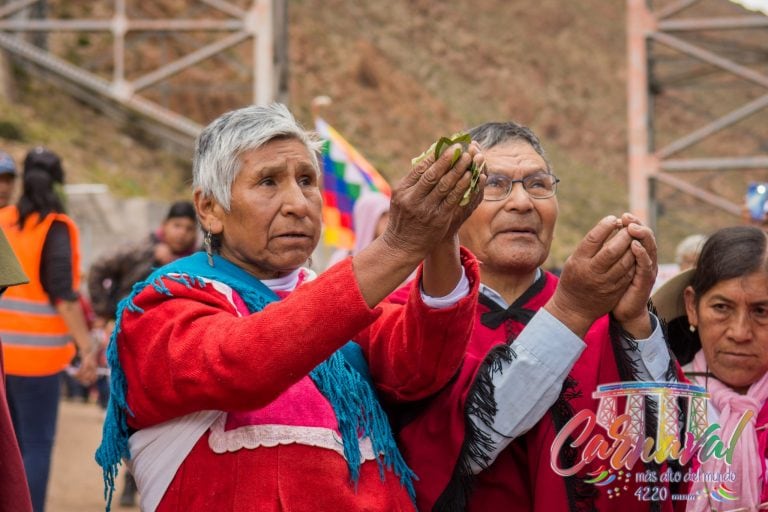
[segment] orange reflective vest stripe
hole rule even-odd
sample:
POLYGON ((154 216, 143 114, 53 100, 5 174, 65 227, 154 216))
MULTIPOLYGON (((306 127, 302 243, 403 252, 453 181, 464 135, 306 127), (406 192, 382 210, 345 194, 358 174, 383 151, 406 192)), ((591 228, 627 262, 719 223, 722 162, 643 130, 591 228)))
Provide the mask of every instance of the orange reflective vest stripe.
POLYGON ((53 221, 61 221, 68 227, 72 252, 72 266, 73 288, 77 289, 79 285, 79 232, 73 221, 64 214, 49 214, 41 221, 38 214, 31 214, 25 221, 23 229, 18 227, 18 210, 14 205, 0 209, 0 224, 22 267, 31 281, 27 284, 8 288, 0 301, 0 335, 6 374, 21 376, 37 376, 52 375, 64 369, 75 355, 75 347, 64 321, 51 304, 40 280, 40 268, 43 246, 53 221))

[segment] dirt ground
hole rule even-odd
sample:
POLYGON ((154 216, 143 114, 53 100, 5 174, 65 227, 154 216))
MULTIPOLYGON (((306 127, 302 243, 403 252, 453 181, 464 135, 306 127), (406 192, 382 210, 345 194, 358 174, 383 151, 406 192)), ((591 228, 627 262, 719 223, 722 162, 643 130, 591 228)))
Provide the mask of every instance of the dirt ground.
MULTIPOLYGON (((63 400, 60 405, 57 431, 48 490, 46 512, 101 512, 105 510, 101 470, 94 460, 94 452, 100 442, 103 412, 95 403, 72 402, 63 400)), ((113 502, 113 511, 139 511, 138 507, 132 508, 121 508, 117 502, 122 488, 123 478, 121 473, 113 502)))

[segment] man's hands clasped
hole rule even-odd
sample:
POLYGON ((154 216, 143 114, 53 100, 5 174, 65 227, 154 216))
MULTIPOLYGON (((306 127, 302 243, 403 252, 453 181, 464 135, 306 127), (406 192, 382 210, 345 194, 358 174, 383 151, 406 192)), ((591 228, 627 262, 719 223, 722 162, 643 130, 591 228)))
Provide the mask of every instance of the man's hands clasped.
POLYGON ((634 338, 647 338, 651 332, 650 316, 647 310, 647 304, 657 273, 657 253, 655 240, 652 231, 631 214, 625 213, 619 218, 612 216, 606 217, 590 230, 564 265, 557 291, 546 307, 550 311, 577 334, 583 336, 596 319, 610 312, 634 338))

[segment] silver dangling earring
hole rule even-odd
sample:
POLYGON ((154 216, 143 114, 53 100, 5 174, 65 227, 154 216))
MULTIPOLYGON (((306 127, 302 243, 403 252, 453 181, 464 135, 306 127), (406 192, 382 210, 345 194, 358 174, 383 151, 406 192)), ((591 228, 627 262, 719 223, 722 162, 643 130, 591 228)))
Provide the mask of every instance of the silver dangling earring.
POLYGON ((210 230, 206 230, 204 235, 203 246, 206 253, 209 266, 214 267, 213 254, 213 247, 212 234, 210 230))
POLYGON ((693 325, 689 325, 689 329, 691 333, 695 333, 696 331, 696 326, 693 325))

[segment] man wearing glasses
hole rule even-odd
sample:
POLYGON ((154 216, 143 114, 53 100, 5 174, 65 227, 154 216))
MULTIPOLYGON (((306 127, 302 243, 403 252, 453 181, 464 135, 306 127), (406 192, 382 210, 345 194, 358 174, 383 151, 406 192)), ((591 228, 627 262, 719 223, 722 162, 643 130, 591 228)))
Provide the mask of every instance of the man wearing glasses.
MULTIPOLYGON (((480 263, 481 279, 477 321, 462 368, 448 386, 415 411, 398 411, 399 437, 407 461, 417 475, 417 504, 420 511, 600 511, 671 510, 671 504, 643 502, 626 490, 619 492, 585 482, 605 461, 596 460, 574 476, 562 477, 551 468, 550 451, 556 435, 574 414, 586 409, 595 412, 598 402, 591 397, 598 384, 639 380, 675 380, 675 374, 660 327, 646 306, 657 271, 655 242, 651 231, 630 214, 602 219, 586 236, 564 266, 561 279, 539 268, 548 257, 558 212, 556 192, 558 181, 535 134, 526 127, 511 123, 486 123, 469 131, 484 153, 487 175, 483 201, 459 231, 461 243, 473 252, 480 263)), ((556 456, 559 467, 572 467, 581 457, 580 449, 568 448, 556 456)), ((633 472, 662 471, 639 463, 633 472)))

